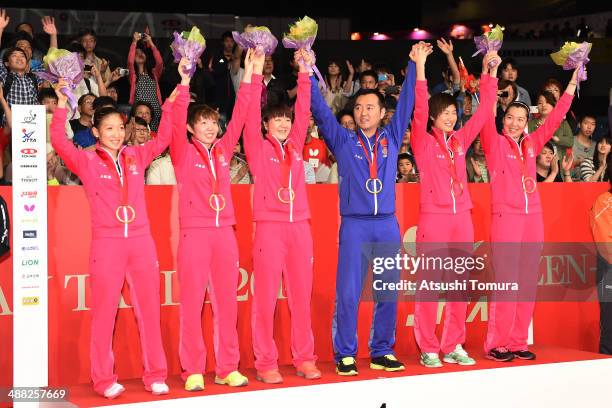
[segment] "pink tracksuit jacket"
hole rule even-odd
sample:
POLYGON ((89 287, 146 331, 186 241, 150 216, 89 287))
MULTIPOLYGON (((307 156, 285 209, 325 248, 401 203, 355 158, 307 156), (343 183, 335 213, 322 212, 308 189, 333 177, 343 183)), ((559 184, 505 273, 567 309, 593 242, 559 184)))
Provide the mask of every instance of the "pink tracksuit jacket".
MULTIPOLYGON (((483 73, 480 84, 482 99, 480 107, 470 120, 460 129, 447 136, 435 128, 431 128, 432 134, 427 132, 427 124, 429 119, 427 85, 427 81, 417 81, 415 88, 415 106, 411 140, 421 179, 420 214, 417 232, 417 243, 422 244, 422 251, 432 251, 438 242, 443 248, 454 242, 464 251, 471 252, 471 244, 474 238, 470 211, 472 204, 467 184, 466 153, 485 123, 493 114, 492 107, 496 100, 497 79, 483 73), (443 151, 448 156, 451 151, 456 170, 456 177, 464 187, 462 194, 456 196, 451 187, 453 175, 443 151), (446 145, 440 146, 439 141, 444 141, 446 145)), ((415 305, 415 337, 421 351, 429 353, 451 353, 458 344, 464 344, 466 335, 465 320, 468 302, 446 299, 444 325, 441 341, 435 336, 438 305, 437 296, 430 295, 418 296, 415 305)), ((439 280, 450 278, 439 273, 434 276, 430 270, 426 278, 439 280)))
POLYGON ((143 380, 146 389, 150 390, 151 383, 166 381, 167 367, 162 342, 160 321, 159 269, 154 241, 151 236, 145 202, 144 185, 144 173, 149 163, 166 148, 172 136, 172 103, 168 101, 162 107, 163 114, 157 138, 141 146, 125 146, 118 153, 122 184, 127 176, 128 186, 127 203, 135 209, 134 222, 123 224, 116 217, 117 207, 122 204, 122 192, 117 182, 118 173, 116 168, 110 168, 102 157, 113 159, 109 153, 98 145, 95 151, 78 150, 65 135, 67 109, 56 108, 50 127, 52 145, 71 171, 77 174, 82 182, 91 208, 92 238, 89 269, 92 293, 90 360, 91 358, 91 375, 95 391, 102 395, 107 388, 117 381, 117 376, 114 372, 114 359, 112 349, 112 340, 117 309, 124 280, 128 281, 134 312, 138 323, 144 365, 143 380))
POLYGON ((498 134, 492 117, 485 125, 481 133, 481 141, 491 177, 492 203, 491 239, 493 251, 492 260, 497 280, 518 282, 519 286, 518 301, 514 301, 510 293, 503 293, 498 295, 501 301, 490 301, 488 331, 484 346, 485 353, 494 348, 505 348, 511 351, 527 350, 528 331, 534 308, 538 275, 537 271, 541 253, 541 247, 544 237, 541 202, 537 189, 528 194, 523 187, 521 169, 511 144, 517 145, 524 161, 524 176, 536 179, 536 157, 546 142, 551 139, 570 107, 574 96, 564 93, 542 126, 532 133, 523 136, 518 143, 508 136, 498 134))
MULTIPOLYGON (((233 227, 235 219, 230 186, 229 164, 246 119, 252 85, 243 83, 240 88, 231 120, 223 137, 219 139, 208 149, 193 137, 189 144, 186 127, 189 99, 188 86, 186 96, 181 91, 176 101, 174 120, 175 133, 169 148, 178 180, 180 233, 177 267, 181 289, 180 304, 180 338, 179 353, 184 379, 193 374, 204 374, 206 365, 206 349, 202 335, 202 309, 207 288, 213 308, 214 343, 216 374, 221 378, 238 369, 240 356, 237 329, 237 308, 236 289, 238 285, 239 267, 238 247, 233 227), (225 207, 218 211, 212 208, 209 201, 214 188, 211 177, 212 172, 218 181, 218 194, 224 195, 225 207), (200 150, 196 149, 195 143, 200 143, 200 150), (205 157, 201 156, 200 151, 205 153, 205 157)), ((216 208, 220 208, 224 203, 219 198, 216 208)))
MULTIPOLYGON (((298 73, 298 91, 293 124, 285 144, 290 143, 291 164, 288 181, 295 194, 295 200, 286 204, 278 199, 278 192, 282 185, 281 165, 277 157, 274 143, 281 143, 269 134, 265 140, 261 133, 261 107, 259 103, 251 103, 244 134, 245 148, 250 168, 255 178, 254 197, 254 216, 256 227, 253 250, 255 291, 252 309, 252 320, 253 342, 256 369, 261 372, 277 368, 278 352, 273 337, 275 307, 280 283, 283 275, 291 316, 291 348, 295 367, 306 361, 315 361, 314 342, 311 326, 310 304, 312 289, 313 246, 309 220, 310 216, 304 178, 304 167, 301 153, 305 142, 309 119, 311 86, 308 73, 298 73)), ((263 87, 262 75, 252 75, 253 95, 261 95, 263 87)))

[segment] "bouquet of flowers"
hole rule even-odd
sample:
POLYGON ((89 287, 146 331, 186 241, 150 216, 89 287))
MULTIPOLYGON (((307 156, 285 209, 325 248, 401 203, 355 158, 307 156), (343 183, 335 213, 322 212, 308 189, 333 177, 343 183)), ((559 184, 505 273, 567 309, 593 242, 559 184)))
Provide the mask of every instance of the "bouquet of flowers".
POLYGON ((290 25, 289 33, 285 33, 282 41, 285 48, 296 49, 303 49, 311 54, 312 58, 312 66, 307 67, 313 70, 317 76, 321 85, 325 88, 325 82, 323 79, 321 74, 315 65, 314 53, 312 51, 312 46, 316 38, 318 27, 316 21, 307 16, 290 25))
POLYGON ((565 70, 572 70, 579 68, 577 79, 578 84, 577 89, 579 92, 579 83, 587 79, 587 74, 584 66, 590 61, 588 57, 592 47, 592 44, 587 42, 580 43, 570 42, 566 42, 559 51, 551 54, 550 55, 555 64, 560 65, 565 70))
POLYGON ((233 30, 232 35, 236 43, 241 47, 245 49, 255 49, 258 53, 262 53, 267 56, 272 55, 278 43, 277 40, 267 27, 263 26, 256 27, 247 27, 243 33, 239 33, 233 30))
POLYGON ((181 58, 185 57, 190 61, 189 70, 188 72, 190 77, 194 75, 198 59, 204 51, 206 47, 206 42, 204 38, 197 27, 193 26, 190 32, 185 31, 180 34, 175 31, 174 34, 174 39, 170 47, 173 50, 174 62, 178 63, 181 58))
MULTIPOLYGON (((474 41, 477 49, 477 51, 472 55, 473 57, 481 53, 485 54, 490 51, 498 51, 501 49, 503 40, 503 32, 500 26, 496 24, 496 27, 481 36, 474 37, 474 41)), ((493 60, 490 64, 490 68, 494 67, 498 63, 493 60)))
POLYGON ((69 87, 63 87, 60 91, 67 96, 69 104, 74 116, 77 108, 77 101, 73 91, 81 81, 83 79, 84 63, 79 54, 75 52, 71 52, 64 49, 51 48, 43 59, 45 71, 35 72, 35 75, 54 84, 62 78, 68 82, 69 87))

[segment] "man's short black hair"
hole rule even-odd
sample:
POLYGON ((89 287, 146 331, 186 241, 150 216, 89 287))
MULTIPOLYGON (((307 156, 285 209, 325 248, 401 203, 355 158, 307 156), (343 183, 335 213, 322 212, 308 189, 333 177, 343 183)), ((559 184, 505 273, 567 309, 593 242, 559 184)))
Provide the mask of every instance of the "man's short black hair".
POLYGON ((115 101, 109 96, 100 96, 95 99, 93 103, 93 109, 96 110, 100 107, 105 106, 111 106, 116 109, 117 107, 115 101))
POLYGON ((378 77, 377 73, 373 70, 364 70, 360 75, 360 79, 366 76, 370 76, 370 77, 374 78, 375 82, 378 83, 378 77))
POLYGON ((10 56, 16 52, 20 52, 23 53, 24 56, 27 60, 27 56, 24 50, 18 47, 12 47, 7 49, 3 57, 3 63, 7 64, 9 60, 10 56))
POLYGON ((591 113, 584 113, 580 118, 580 123, 584 121, 587 118, 593 119, 596 123, 597 120, 596 115, 595 115, 591 113))
POLYGON ((359 97, 372 94, 377 96, 379 104, 379 106, 381 109, 385 107, 385 101, 383 96, 378 90, 374 89, 361 89, 356 93, 355 98, 355 102, 357 101, 359 97))
POLYGON ((96 97, 96 95, 92 93, 86 93, 79 97, 78 101, 77 102, 78 106, 81 106, 85 99, 85 98, 89 97, 93 97, 95 101, 96 97))
POLYGON ((58 100, 58 98, 53 88, 41 88, 38 94, 38 102, 42 104, 44 99, 48 99, 46 98, 58 100))
POLYGON ((232 38, 233 40, 233 36, 231 31, 226 31, 222 34, 221 38, 223 42, 225 39, 226 38, 232 38))

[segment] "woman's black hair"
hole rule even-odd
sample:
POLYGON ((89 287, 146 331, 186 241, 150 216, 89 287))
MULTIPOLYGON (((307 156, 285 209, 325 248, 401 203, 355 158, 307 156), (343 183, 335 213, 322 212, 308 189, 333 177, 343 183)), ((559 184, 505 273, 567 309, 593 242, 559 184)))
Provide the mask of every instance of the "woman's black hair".
POLYGON ((106 106, 95 110, 93 118, 93 126, 97 129, 99 129, 101 123, 104 118, 111 115, 116 114, 120 116, 121 118, 121 112, 115 108, 113 107, 106 106))
MULTIPOLYGON (((605 135, 596 143, 592 160, 593 162, 593 167, 596 171, 599 168, 600 164, 598 149, 598 145, 602 142, 605 141, 612 146, 612 136, 608 135, 605 135)), ((610 168, 610 158, 612 154, 608 154, 607 163, 607 170, 605 175, 604 173, 604 177, 603 181, 610 181, 610 176, 609 172, 610 168)))
MULTIPOLYGON (((136 48, 140 50, 144 53, 146 58, 144 66, 144 69, 148 76, 153 79, 153 70, 155 66, 155 61, 152 50, 147 45, 143 40, 139 40, 137 44, 136 48)), ((136 62, 134 62, 132 67, 128 67, 129 69, 133 69, 136 76, 137 82, 139 78, 138 71, 136 67, 136 62)))

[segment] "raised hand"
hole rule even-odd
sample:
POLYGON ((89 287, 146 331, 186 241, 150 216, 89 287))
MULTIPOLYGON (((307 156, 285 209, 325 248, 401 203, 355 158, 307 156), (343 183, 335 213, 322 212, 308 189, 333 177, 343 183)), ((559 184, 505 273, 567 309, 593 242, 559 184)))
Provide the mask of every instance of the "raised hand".
POLYGON ((65 79, 61 78, 60 78, 58 82, 54 87, 55 92, 58 98, 58 107, 63 108, 65 108, 68 98, 61 90, 61 89, 69 87, 68 83, 65 79))
POLYGON ((477 161, 471 155, 470 159, 474 172, 475 178, 481 179, 482 178, 482 174, 481 169, 477 161))
POLYGON ((142 37, 142 34, 138 32, 134 32, 133 35, 133 42, 135 43, 139 41, 142 37))
POLYGON ((10 18, 4 9, 0 9, 0 30, 2 30, 3 31, 8 25, 10 21, 10 18))
POLYGON ((252 51, 250 57, 252 59, 253 67, 253 73, 258 75, 262 75, 264 63, 265 61, 265 57, 264 53, 259 53, 252 51))
POLYGON ((181 78, 181 85, 189 85, 191 79, 189 75, 189 71, 190 69, 191 63, 188 58, 184 57, 179 61, 178 70, 178 72, 181 78))
POLYGON ((298 49, 294 54, 294 59, 298 62, 299 66, 299 72, 311 72, 314 58, 314 52, 312 51, 309 52, 303 49, 298 49))
POLYGON ((41 21, 42 21, 43 31, 47 34, 53 36, 53 35, 57 35, 57 29, 56 29, 54 17, 46 16, 44 16, 41 21))
POLYGON ((485 55, 483 59, 482 69, 482 73, 487 73, 490 71, 492 72, 493 70, 497 71, 497 66, 501 63, 501 59, 497 53, 496 51, 490 51, 485 54, 485 55), (495 62, 495 66, 492 66, 494 62, 495 62))
POLYGON ((424 65, 428 56, 433 52, 431 45, 427 43, 419 42, 413 46, 410 55, 411 60, 415 62, 418 66, 420 64, 424 65))
POLYGON ((562 162, 562 167, 564 171, 564 175, 566 173, 569 173, 573 165, 574 159, 573 154, 570 154, 563 157, 562 162))
POLYGON ((353 66, 349 60, 346 60, 347 69, 351 77, 354 76, 355 70, 353 66))
POLYGON ((448 54, 452 54, 453 50, 453 45, 451 40, 449 39, 448 43, 444 38, 440 38, 442 39, 437 40, 437 45, 440 50, 445 54, 448 55, 448 54))

